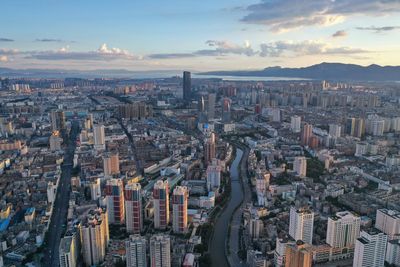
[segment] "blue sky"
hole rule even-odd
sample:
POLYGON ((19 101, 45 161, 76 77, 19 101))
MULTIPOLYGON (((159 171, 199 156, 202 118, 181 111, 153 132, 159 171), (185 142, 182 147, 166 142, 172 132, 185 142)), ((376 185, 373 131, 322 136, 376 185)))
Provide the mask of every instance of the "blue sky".
POLYGON ((0 67, 25 68, 59 68, 74 69, 121 68, 133 70, 152 70, 171 69, 176 70, 255 69, 278 65, 292 67, 305 66, 325 61, 363 64, 399 65, 400 58, 400 0, 247 0, 202 0, 136 1, 70 0, 66 1, 34 0, 2 0, 0 22, 0 67))

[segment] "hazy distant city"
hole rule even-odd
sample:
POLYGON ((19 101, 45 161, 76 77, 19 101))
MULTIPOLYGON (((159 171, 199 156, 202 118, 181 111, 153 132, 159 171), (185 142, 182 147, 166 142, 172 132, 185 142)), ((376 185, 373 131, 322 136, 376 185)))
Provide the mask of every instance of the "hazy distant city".
POLYGON ((400 266, 400 22, 400 1, 373 0, 299 1, 286 0, 154 1, 53 1, 47 0, 27 1, 5 0, 1 5, 0 60, 0 267, 209 267, 375 267, 400 266))

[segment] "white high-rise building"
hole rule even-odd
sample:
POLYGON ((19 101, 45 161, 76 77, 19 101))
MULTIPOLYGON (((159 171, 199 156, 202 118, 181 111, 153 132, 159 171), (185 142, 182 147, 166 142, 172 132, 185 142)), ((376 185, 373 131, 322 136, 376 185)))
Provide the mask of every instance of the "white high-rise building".
POLYGON ((127 241, 125 242, 126 254, 126 266, 129 267, 147 267, 146 246, 146 238, 139 235, 131 235, 127 241))
POLYGON ((250 237, 254 239, 258 239, 260 236, 262 232, 263 227, 263 223, 262 220, 260 220, 258 216, 252 216, 248 224, 249 233, 250 237))
POLYGON ((109 236, 108 219, 107 212, 100 208, 95 210, 91 210, 87 216, 86 221, 83 222, 81 229, 82 251, 83 259, 84 263, 88 266, 97 265, 104 261, 105 256, 107 247, 109 242, 109 236))
POLYGON ((395 239, 400 239, 400 212, 396 210, 380 209, 377 210, 375 227, 379 230, 383 232, 388 235, 388 239, 390 240, 395 239))
POLYGON ((385 121, 382 119, 373 119, 371 122, 371 129, 372 135, 377 136, 382 136, 384 132, 385 126, 385 121))
POLYGON ((94 145, 95 149, 100 149, 98 150, 105 149, 105 130, 104 125, 96 125, 93 127, 94 145))
POLYGON ((47 191, 47 197, 48 203, 53 203, 55 199, 57 190, 57 186, 54 184, 52 184, 54 183, 50 181, 48 182, 47 191))
POLYGON ((100 178, 96 178, 94 181, 90 182, 89 186, 91 194, 91 199, 94 200, 98 200, 101 196, 101 185, 100 178))
POLYGON ((375 229, 373 229, 367 232, 365 231, 361 231, 361 236, 356 240, 354 256, 353 263, 353 267, 384 267, 385 256, 387 241, 387 235, 375 229))
POLYGON ((392 240, 388 241, 387 245, 386 254, 386 259, 385 257, 386 262, 392 265, 396 266, 400 266, 400 239, 394 239, 396 240, 392 240))
POLYGON ((216 163, 215 165, 213 160, 213 163, 208 166, 207 169, 206 173, 207 175, 207 187, 208 191, 212 191, 215 187, 215 189, 219 189, 221 182, 221 169, 222 171, 221 165, 220 167, 216 161, 214 162, 216 163))
POLYGON ((301 117, 296 115, 291 117, 291 131, 295 133, 300 133, 301 129, 301 117))
POLYGON ((336 215, 328 218, 328 223, 326 243, 335 248, 353 247, 357 238, 359 237, 360 229, 360 217, 348 211, 338 212, 337 211, 336 215))
POLYGON ((265 206, 266 204, 266 193, 267 189, 269 186, 270 177, 270 173, 266 172, 264 173, 260 171, 262 170, 257 170, 256 181, 256 185, 257 201, 259 206, 265 206))
POLYGON ((329 127, 329 135, 333 136, 331 137, 339 138, 341 135, 341 126, 336 124, 330 124, 329 127))
POLYGON ((170 240, 169 236, 163 235, 153 235, 150 239, 150 266, 153 267, 169 267, 171 266, 170 245, 170 240))
POLYGON ((312 244, 313 232, 314 217, 314 213, 309 208, 305 208, 297 209, 292 205, 290 211, 289 234, 295 241, 301 240, 306 243, 312 244))
POLYGON ((60 267, 73 267, 77 266, 77 260, 79 252, 77 246, 76 242, 77 242, 75 234, 71 236, 67 236, 62 238, 60 242, 59 249, 59 253, 60 267))
POLYGON ((295 157, 294 160, 293 165, 293 169, 299 177, 306 177, 307 169, 307 161, 305 157, 295 157))

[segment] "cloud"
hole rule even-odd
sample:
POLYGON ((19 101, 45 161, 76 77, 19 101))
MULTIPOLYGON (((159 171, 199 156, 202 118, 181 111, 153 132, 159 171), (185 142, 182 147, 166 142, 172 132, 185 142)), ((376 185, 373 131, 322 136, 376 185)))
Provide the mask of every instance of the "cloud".
POLYGON ((341 37, 345 37, 347 36, 347 32, 343 30, 340 30, 336 31, 333 35, 332 33, 332 37, 336 38, 341 37))
POLYGON ((10 49, 4 48, 0 48, 0 56, 5 55, 15 55, 21 53, 16 49, 10 49))
POLYGON ((8 62, 9 60, 7 56, 3 55, 4 56, 0 56, 0 62, 8 62))
POLYGON ((300 42, 288 41, 278 41, 269 43, 265 43, 260 45, 260 51, 259 55, 263 57, 295 56, 318 55, 348 55, 368 53, 371 52, 366 50, 357 48, 345 47, 333 47, 326 43, 318 41, 308 40, 300 42))
POLYGON ((186 58, 195 57, 196 55, 192 53, 160 53, 156 54, 151 54, 147 56, 148 58, 153 59, 173 59, 186 58))
POLYGON ((0 42, 14 42, 14 40, 13 39, 5 38, 0 38, 0 42))
POLYGON ((133 55, 129 51, 118 48, 109 48, 106 44, 102 44, 97 50, 93 51, 88 51, 78 52, 70 51, 68 46, 55 51, 54 50, 48 51, 35 51, 31 52, 28 58, 34 58, 40 60, 85 60, 102 61, 125 60, 134 60, 141 59, 141 57, 133 55))
POLYGON ((57 42, 59 43, 64 41, 60 39, 42 38, 44 39, 35 39, 36 42, 57 42))
POLYGON ((372 31, 376 33, 381 33, 396 30, 400 29, 400 26, 387 26, 379 27, 371 26, 369 27, 356 27, 357 30, 372 31))
POLYGON ((400 0, 320 0, 316 1, 302 0, 261 0, 261 2, 247 6, 247 14, 240 20, 247 23, 267 25, 271 31, 280 32, 291 30, 306 26, 328 26, 342 22, 349 16, 355 15, 378 16, 396 13, 400 12, 400 0))

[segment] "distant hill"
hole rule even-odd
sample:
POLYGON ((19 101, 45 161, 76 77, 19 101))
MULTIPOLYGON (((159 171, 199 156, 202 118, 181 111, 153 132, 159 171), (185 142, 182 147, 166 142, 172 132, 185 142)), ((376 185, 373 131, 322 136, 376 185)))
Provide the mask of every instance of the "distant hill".
POLYGON ((305 78, 309 79, 326 80, 366 81, 400 81, 400 66, 382 66, 376 65, 362 66, 353 64, 331 63, 322 63, 307 67, 297 68, 270 67, 262 70, 244 71, 217 71, 198 73, 200 75, 238 76, 248 76, 271 77, 305 78))

